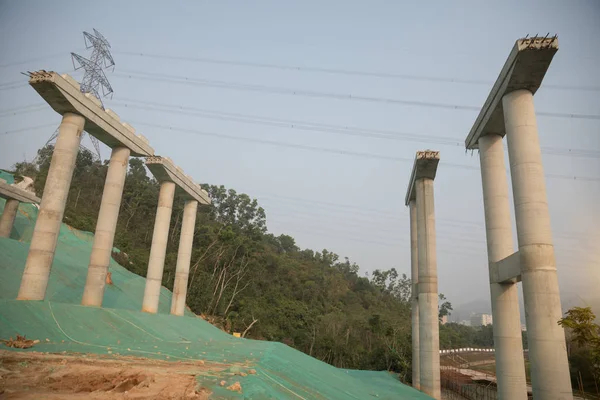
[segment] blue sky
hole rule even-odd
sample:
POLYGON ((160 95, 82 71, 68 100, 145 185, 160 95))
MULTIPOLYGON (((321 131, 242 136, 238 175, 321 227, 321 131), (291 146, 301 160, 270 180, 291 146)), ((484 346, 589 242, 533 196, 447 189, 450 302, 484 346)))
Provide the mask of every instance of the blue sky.
MULTIPOLYGON (((57 127, 61 117, 45 106, 24 113, 22 107, 44 104, 36 92, 26 85, 3 84, 26 80, 21 71, 42 69, 72 73, 71 51, 87 56, 81 33, 96 28, 111 42, 116 69, 107 73, 115 94, 104 102, 149 139, 158 154, 170 157, 199 182, 221 184, 257 198, 266 211, 270 231, 293 235, 300 247, 331 250, 360 264, 362 273, 394 267, 403 272, 410 272, 408 213, 403 201, 415 151, 431 148, 442 152, 435 186, 440 290, 455 304, 489 298, 481 187, 477 154, 465 154, 463 142, 479 111, 470 109, 433 107, 431 103, 480 108, 516 39, 527 34, 558 34, 560 48, 535 99, 537 112, 600 115, 600 23, 600 2, 570 1, 482 3, 473 1, 443 2, 351 1, 158 2, 0 1, 0 169, 25 159, 31 160, 57 127), (298 122, 344 127, 338 134, 326 129, 298 129, 298 122), (187 107, 196 109, 186 114, 153 110, 141 102, 172 108, 187 107), (416 106, 380 100, 391 99, 428 103, 416 106), (393 139, 371 136, 380 131, 391 131, 393 139), (296 89, 296 94, 272 92, 271 88, 296 89), (376 74, 343 74, 340 70, 362 71, 376 74), (261 86, 256 90, 242 90, 239 84, 261 86), (292 129, 289 122, 274 124, 272 120, 297 121, 292 129), (361 128, 360 134, 351 136, 349 128, 361 128), (379 101, 363 101, 355 96, 372 97, 379 101), (331 69, 336 73, 318 72, 313 69, 331 69), (320 93, 310 97, 298 91, 320 93), (276 145, 271 142, 291 144, 297 147, 276 145), (164 76, 184 77, 173 81, 164 76)), ((600 282, 600 117, 583 118, 539 116, 538 121, 546 174, 563 176, 546 179, 563 301, 591 301, 600 282), (591 181, 568 179, 564 176, 589 177, 591 181), (561 155, 548 154, 558 148, 561 155)), ((102 157, 109 157, 109 148, 102 147, 102 157)))

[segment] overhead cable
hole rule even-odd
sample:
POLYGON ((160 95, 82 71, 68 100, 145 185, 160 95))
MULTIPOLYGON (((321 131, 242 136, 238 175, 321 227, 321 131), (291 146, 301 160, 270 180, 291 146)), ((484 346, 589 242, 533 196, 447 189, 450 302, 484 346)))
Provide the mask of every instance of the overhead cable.
MULTIPOLYGON (((304 66, 280 64, 227 60, 203 57, 178 56, 150 53, 134 52, 114 52, 116 54, 149 58, 162 59, 220 65, 225 65, 258 68, 276 70, 332 74, 381 78, 421 81, 481 85, 486 85, 490 86, 494 83, 488 80, 442 77, 384 72, 363 71, 339 68, 331 68, 304 66)), ((600 86, 562 85, 544 84, 542 88, 547 88, 564 90, 600 91, 600 86)))
MULTIPOLYGON (((186 85, 194 85, 235 90, 308 97, 367 102, 385 104, 425 107, 455 110, 462 110, 479 111, 481 107, 476 106, 442 103, 413 100, 387 98, 361 95, 356 95, 343 93, 323 92, 310 90, 244 83, 192 78, 184 76, 178 76, 165 74, 149 73, 144 73, 133 71, 122 71, 113 73, 115 77, 143 80, 161 81, 186 85)), ((600 115, 567 113, 545 112, 537 112, 538 115, 563 118, 570 118, 600 120, 600 115)))

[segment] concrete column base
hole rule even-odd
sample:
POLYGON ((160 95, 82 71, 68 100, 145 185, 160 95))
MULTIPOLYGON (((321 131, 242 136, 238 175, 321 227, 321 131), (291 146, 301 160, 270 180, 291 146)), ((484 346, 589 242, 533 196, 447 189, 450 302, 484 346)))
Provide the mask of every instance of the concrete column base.
POLYGON ((14 199, 7 199, 4 208, 2 215, 0 218, 0 237, 9 238, 12 230, 17 213, 19 204, 19 201, 14 199))
POLYGON ((129 148, 117 147, 112 150, 111 157, 109 164, 99 213, 95 233, 86 282, 81 305, 101 307, 106 283, 106 278, 110 262, 122 196, 130 153, 129 148))
POLYGON ((29 251, 17 299, 22 300, 44 300, 64 211, 85 123, 84 117, 71 113, 65 113, 59 127, 59 131, 51 162, 29 251))

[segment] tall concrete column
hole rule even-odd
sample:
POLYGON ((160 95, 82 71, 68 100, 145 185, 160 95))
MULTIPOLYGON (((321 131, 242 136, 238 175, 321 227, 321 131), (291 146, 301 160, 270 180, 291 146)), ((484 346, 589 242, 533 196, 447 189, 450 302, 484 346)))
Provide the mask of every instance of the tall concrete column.
POLYGON ((152 313, 156 313, 158 309, 160 292, 169 231, 175 188, 175 183, 168 181, 163 181, 160 186, 159 198, 151 248, 148 266, 144 296, 143 300, 142 311, 152 313))
POLYGON ((419 273, 418 262, 417 207, 415 200, 411 200, 409 204, 410 218, 410 232, 411 254, 411 278, 412 286, 411 290, 412 342, 412 386, 420 391, 420 361, 419 338, 419 304, 418 281, 418 271, 419 273))
POLYGON ((186 299, 189 271, 190 266, 197 209, 198 201, 194 200, 188 200, 185 204, 184 209, 176 269, 171 308, 171 314, 181 316, 184 314, 186 299))
POLYGON ((0 218, 0 237, 4 237, 9 238, 14 224, 14 222, 18 209, 19 201, 14 199, 7 199, 4 208, 2 216, 0 218))
POLYGON ((572 394, 564 331, 556 322, 562 317, 561 305, 543 169, 532 93, 527 90, 516 90, 504 96, 502 100, 506 133, 508 145, 521 268, 532 382, 533 395, 536 400, 557 399, 572 399, 572 394))
POLYGON ((436 399, 441 399, 440 378, 439 335, 438 302, 438 293, 436 247, 434 202, 433 179, 421 178, 415 182, 417 210, 418 262, 419 339, 420 357, 420 390, 436 399))
POLYGON ((86 282, 82 299, 82 305, 93 306, 101 306, 102 304, 107 274, 112 252, 114 239, 120 207, 130 153, 130 149, 123 147, 115 147, 112 151, 104 187, 95 233, 86 282))
MULTIPOLYGON (((491 283, 490 287, 493 321, 493 329, 495 352, 497 384, 499 399, 527 400, 527 392, 522 341, 522 337, 518 298, 517 283, 491 283)), ((508 186, 506 175, 502 137, 495 134, 479 137, 480 158, 489 267, 514 253, 508 186)))
POLYGON ((48 174, 40 207, 17 299, 22 300, 44 300, 49 277, 65 207, 86 118, 72 113, 65 113, 62 119, 48 174))

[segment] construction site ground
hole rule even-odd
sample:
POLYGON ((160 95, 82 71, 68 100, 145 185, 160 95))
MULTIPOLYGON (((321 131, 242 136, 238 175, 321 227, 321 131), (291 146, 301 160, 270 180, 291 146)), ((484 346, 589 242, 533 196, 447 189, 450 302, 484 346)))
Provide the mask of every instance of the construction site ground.
POLYGON ((127 356, 105 357, 96 355, 51 354, 36 352, 16 352, 2 350, 0 354, 0 399, 51 399, 146 399, 150 398, 163 399, 208 399, 211 392, 197 383, 195 375, 226 368, 223 366, 184 362, 171 362, 127 356))

